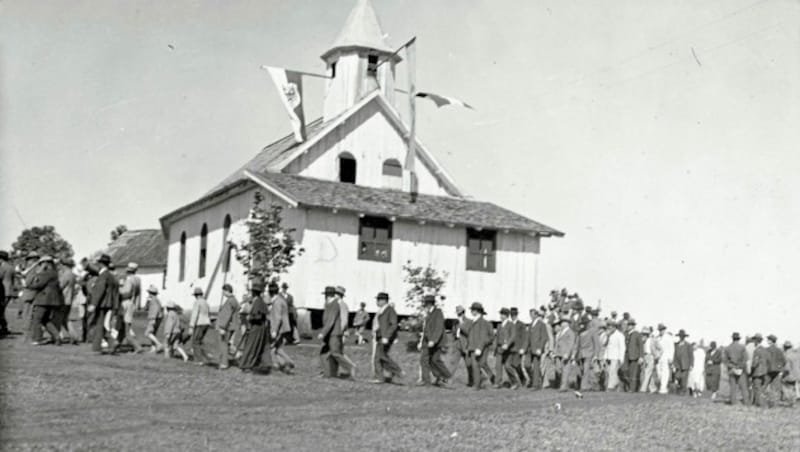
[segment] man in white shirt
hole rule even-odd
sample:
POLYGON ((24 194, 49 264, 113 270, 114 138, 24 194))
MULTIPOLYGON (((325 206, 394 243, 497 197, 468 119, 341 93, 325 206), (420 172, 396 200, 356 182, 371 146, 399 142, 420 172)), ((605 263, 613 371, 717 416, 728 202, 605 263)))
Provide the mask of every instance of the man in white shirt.
POLYGON ((624 359, 626 350, 625 341, 625 336, 620 332, 618 323, 611 321, 607 321, 606 328, 608 332, 608 342, 605 351, 604 359, 607 363, 607 370, 608 374, 606 379, 607 383, 607 390, 620 390, 619 370, 620 365, 624 359))
POLYGON ((664 324, 658 324, 659 337, 657 337, 658 345, 661 350, 661 356, 657 358, 656 370, 660 383, 659 394, 668 394, 668 385, 671 375, 671 368, 674 355, 675 344, 673 336, 667 332, 664 324))
POLYGON ((656 342, 653 336, 653 331, 651 327, 646 327, 641 331, 644 338, 643 349, 643 361, 640 393, 652 392, 655 393, 657 389, 654 376, 655 364, 654 343, 656 342))

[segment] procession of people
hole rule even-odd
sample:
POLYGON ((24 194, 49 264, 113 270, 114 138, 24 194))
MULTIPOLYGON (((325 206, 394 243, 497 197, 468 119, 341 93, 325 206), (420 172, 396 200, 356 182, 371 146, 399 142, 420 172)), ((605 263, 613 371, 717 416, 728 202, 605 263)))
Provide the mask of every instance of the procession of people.
MULTIPOLYGON (((479 390, 485 388, 573 391, 578 398, 593 390, 686 395, 722 400, 721 382, 728 382, 728 403, 760 406, 793 405, 799 397, 800 351, 787 340, 780 346, 777 336, 756 333, 744 339, 735 331, 728 346, 690 340, 690 334, 682 328, 673 336, 666 325, 640 327, 630 313, 601 315, 601 308, 588 306, 580 297, 565 290, 553 290, 548 304, 529 310, 530 324, 522 321, 518 307, 503 307, 499 312, 501 321, 493 328, 480 301, 455 308, 455 320, 448 322, 435 294, 421 296, 421 326, 417 346, 419 353, 417 386, 452 386, 453 374, 462 360, 467 386, 479 390)), ((192 311, 184 312, 174 300, 160 301, 158 288, 151 285, 146 290, 145 304, 141 306, 142 289, 135 262, 128 264, 122 276, 116 276, 110 256, 103 254, 91 262, 84 258, 78 266, 70 259, 58 259, 33 252, 24 257, 25 264, 15 269, 6 251, 0 251, 0 298, 3 302, 0 335, 9 334, 4 308, 12 301, 18 302, 18 314, 33 346, 90 343, 95 353, 114 355, 125 351, 158 353, 225 370, 233 363, 243 372, 266 374, 277 371, 292 375, 297 366, 285 346, 299 342, 295 304, 286 284, 251 278, 247 296, 238 301, 230 284, 222 286, 223 298, 215 320, 201 287, 192 288, 192 311), (133 327, 136 310, 143 308, 147 321, 144 334, 140 339, 133 327), (212 351, 209 339, 215 330, 219 347, 212 351)), ((399 319, 387 292, 379 292, 375 298, 378 311, 371 317, 362 304, 356 315, 357 344, 373 342, 371 383, 399 383, 407 374, 391 355, 400 331, 399 319)), ((330 285, 320 293, 325 300, 321 328, 318 332, 321 377, 355 379, 359 369, 345 352, 345 340, 350 324, 345 287, 330 285)))

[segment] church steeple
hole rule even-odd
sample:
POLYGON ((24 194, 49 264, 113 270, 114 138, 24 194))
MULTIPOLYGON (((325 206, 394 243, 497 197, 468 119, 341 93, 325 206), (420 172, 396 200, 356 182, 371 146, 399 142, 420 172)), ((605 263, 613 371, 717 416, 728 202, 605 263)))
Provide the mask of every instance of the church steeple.
POLYGON ((331 78, 326 89, 324 109, 324 120, 329 120, 355 104, 366 95, 375 90, 380 90, 391 103, 394 98, 395 65, 400 61, 399 55, 393 55, 394 50, 388 45, 376 14, 369 0, 358 0, 346 21, 344 27, 332 45, 321 57, 326 63, 331 78))

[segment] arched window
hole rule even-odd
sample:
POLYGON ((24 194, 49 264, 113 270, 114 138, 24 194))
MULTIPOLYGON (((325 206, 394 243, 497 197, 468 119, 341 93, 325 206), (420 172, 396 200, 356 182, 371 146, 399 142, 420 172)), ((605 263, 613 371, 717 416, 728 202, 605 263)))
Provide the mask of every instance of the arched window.
POLYGON ((354 156, 347 152, 345 152, 339 155, 339 182, 347 183, 356 184, 356 161, 354 156))
POLYGON ((204 223, 201 230, 200 237, 199 265, 198 274, 198 278, 203 278, 206 273, 207 242, 207 238, 208 232, 207 225, 204 223))
POLYGON ((382 169, 383 181, 383 185, 388 188, 402 189, 402 167, 400 163, 397 159, 388 159, 384 161, 382 169))
POLYGON ((231 248, 227 242, 227 238, 231 227, 231 219, 230 215, 226 215, 224 220, 223 227, 223 248, 225 255, 223 262, 223 272, 227 272, 230 270, 231 252, 231 248))
POLYGON ((184 281, 185 277, 186 250, 186 235, 185 231, 181 235, 180 242, 180 246, 179 269, 179 275, 178 277, 180 282, 184 281))

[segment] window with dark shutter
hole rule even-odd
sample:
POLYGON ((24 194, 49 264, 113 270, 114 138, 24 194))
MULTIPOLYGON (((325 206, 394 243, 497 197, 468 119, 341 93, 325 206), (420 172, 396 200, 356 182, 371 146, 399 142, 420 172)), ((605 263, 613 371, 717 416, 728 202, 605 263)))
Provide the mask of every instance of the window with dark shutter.
POLYGON ((467 229, 467 264, 466 269, 474 271, 495 272, 496 266, 496 231, 484 230, 467 229))
POLYGON ((357 166, 356 161, 353 155, 347 152, 345 152, 339 155, 339 182, 355 184, 356 182, 356 174, 357 166))
POLYGON ((179 273, 178 277, 180 282, 184 281, 185 277, 186 250, 186 240, 187 240, 185 231, 181 233, 180 244, 179 269, 179 273))
POLYGON ((199 264, 198 274, 198 278, 203 278, 206 273, 207 244, 207 238, 208 232, 207 225, 204 223, 201 230, 200 239, 199 264))
POLYGON ((232 221, 230 215, 226 215, 224 219, 223 228, 223 249, 225 253, 223 264, 223 272, 229 272, 230 270, 231 257, 232 251, 232 247, 227 243, 227 239, 230 231, 232 221))
POLYGON ((359 250, 358 255, 360 260, 370 260, 384 262, 391 262, 391 252, 392 224, 388 219, 377 217, 365 217, 360 219, 359 232, 359 250))

